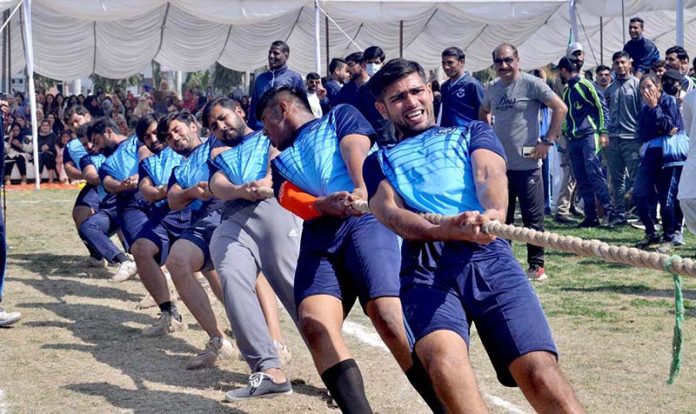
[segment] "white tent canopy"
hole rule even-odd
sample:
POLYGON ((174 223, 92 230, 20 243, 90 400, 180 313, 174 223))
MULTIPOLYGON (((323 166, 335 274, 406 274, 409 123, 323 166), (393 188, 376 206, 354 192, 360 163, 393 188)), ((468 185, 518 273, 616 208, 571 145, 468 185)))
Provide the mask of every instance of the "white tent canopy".
MULTIPOLYGON (((205 69, 216 61, 234 70, 251 71, 266 64, 266 51, 272 40, 285 40, 291 47, 290 66, 303 73, 316 70, 315 20, 315 1, 306 0, 33 0, 31 6, 35 72, 55 79, 70 80, 92 73, 111 78, 123 78, 139 72, 153 59, 175 70, 190 71, 205 69)), ((344 56, 358 49, 351 41, 363 48, 372 45, 381 45, 389 58, 398 56, 402 45, 404 57, 417 60, 427 67, 438 67, 442 48, 457 45, 466 51, 468 70, 477 70, 490 66, 492 49, 502 41, 519 46, 522 64, 527 69, 557 61, 564 53, 569 37, 571 3, 575 3, 575 10, 578 17, 578 40, 585 45, 588 67, 600 63, 600 16, 604 22, 604 62, 608 61, 612 53, 622 48, 624 35, 621 1, 587 0, 469 0, 442 2, 429 0, 397 1, 320 0, 321 64, 324 72, 326 55, 326 13, 336 24, 329 22, 329 57, 344 56)), ((645 34, 656 42, 661 52, 675 44, 676 9, 683 1, 685 20, 684 44, 688 51, 696 45, 696 25, 688 24, 696 20, 696 0, 624 0, 626 19, 638 15, 646 21, 645 34)), ((11 20, 11 73, 19 72, 25 66, 24 43, 19 12, 11 20)), ((0 11, 14 7, 19 0, 0 0, 0 11)))

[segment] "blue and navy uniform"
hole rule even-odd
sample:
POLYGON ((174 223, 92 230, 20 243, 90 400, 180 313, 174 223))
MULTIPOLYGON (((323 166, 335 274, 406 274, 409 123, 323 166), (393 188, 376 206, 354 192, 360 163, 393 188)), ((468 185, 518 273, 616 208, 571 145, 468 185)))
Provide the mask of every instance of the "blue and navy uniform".
MULTIPOLYGON (((122 233, 129 248, 134 243, 143 227, 148 220, 148 204, 137 189, 116 193, 117 220, 122 233)), ((138 149, 143 145, 136 136, 132 135, 120 143, 99 169, 99 175, 102 183, 107 175, 118 181, 122 181, 138 173, 138 149)))
POLYGON ((482 85, 466 71, 461 77, 453 81, 449 79, 442 84, 441 89, 442 111, 440 125, 444 127, 461 126, 465 126, 473 120, 477 120, 480 106, 484 96, 484 91, 482 85))
MULTIPOLYGON (((99 202, 94 214, 81 224, 78 233, 80 237, 87 247, 92 257, 98 260, 104 258, 111 263, 114 263, 114 259, 123 252, 112 242, 111 237, 119 228, 117 205, 117 194, 107 193, 102 184, 96 186, 92 186, 93 192, 99 202)), ((87 154, 81 158, 79 167, 82 171, 89 166, 94 167, 98 172, 108 158, 103 154, 87 154)))
MULTIPOLYGON (((394 264, 400 259, 397 236, 369 214, 359 216, 343 218, 326 216, 313 219, 304 222, 294 288, 296 306, 309 296, 327 294, 342 300, 345 308, 350 308, 358 296, 363 309, 371 299, 388 296, 398 296, 399 290, 398 270, 394 264)), ((357 134, 368 136, 374 143, 375 131, 363 116, 351 105, 339 105, 321 118, 308 122, 295 131, 292 144, 278 155, 271 163, 276 195, 285 180, 294 184, 304 191, 318 197, 341 191, 353 192, 354 186, 340 152, 340 141, 348 135, 357 134)))
MULTIPOLYGON (((542 350, 557 353, 548 325, 539 302, 524 272, 515 258, 506 240, 498 239, 487 245, 464 242, 428 242, 404 240, 402 248, 401 281, 401 299, 405 317, 416 341, 437 330, 448 330, 458 333, 468 344, 470 323, 474 323, 502 383, 511 387, 516 384, 508 370, 509 364, 518 357, 529 352, 542 350)), ((383 149, 369 156, 364 165, 363 171, 370 197, 374 195, 381 181, 387 180, 403 200, 407 208, 415 212, 454 215, 467 211, 484 211, 476 195, 471 154, 478 149, 490 150, 505 158, 504 148, 490 126, 475 120, 466 127, 449 128, 433 127, 416 136, 404 139, 397 145, 383 149)))
POLYGON ((349 104, 355 107, 367 120, 376 132, 376 141, 380 146, 384 146, 392 144, 396 142, 395 128, 391 122, 383 117, 375 107, 376 98, 372 94, 367 83, 359 86, 354 82, 350 82, 344 85, 335 100, 338 104, 349 104))
MULTIPOLYGON (((157 260, 161 266, 165 263, 171 246, 190 225, 190 209, 186 208, 176 211, 170 211, 167 199, 165 198, 151 204, 148 213, 148 221, 144 225, 137 237, 147 239, 153 242, 159 249, 157 260)), ((152 155, 140 161, 138 168, 139 181, 148 178, 155 187, 167 185, 173 169, 179 165, 183 157, 167 146, 160 153, 152 155)))
MULTIPOLYGON (((82 171, 81 163, 81 159, 88 154, 84 146, 78 138, 73 138, 67 143, 63 149, 63 164, 70 162, 79 170, 82 171)), ((74 207, 81 206, 88 207, 94 211, 95 211, 99 208, 100 198, 95 189, 92 185, 86 184, 79 193, 74 205, 74 207)))
POLYGON ((284 65, 276 70, 270 70, 259 75, 255 80, 248 113, 248 126, 257 131, 263 129, 263 123, 256 119, 256 105, 265 92, 273 88, 277 88, 283 86, 289 86, 305 90, 305 85, 301 75, 284 65))
MULTIPOLYGON (((202 252, 204 256, 204 265, 202 271, 212 270, 213 266, 210 256, 209 243, 213 232, 221 221, 221 215, 222 201, 215 197, 207 201, 195 200, 188 205, 191 211, 191 225, 181 234, 180 238, 194 243, 202 252)), ((208 182, 212 174, 209 163, 210 153, 216 139, 211 137, 192 150, 190 154, 182 159, 178 167, 174 168, 173 172, 170 178, 168 188, 176 184, 185 190, 196 185, 200 182, 208 182)))
POLYGON ((325 87, 327 94, 326 96, 330 103, 331 107, 335 106, 339 103, 336 99, 339 93, 342 89, 343 85, 334 79, 329 79, 326 83, 325 87))

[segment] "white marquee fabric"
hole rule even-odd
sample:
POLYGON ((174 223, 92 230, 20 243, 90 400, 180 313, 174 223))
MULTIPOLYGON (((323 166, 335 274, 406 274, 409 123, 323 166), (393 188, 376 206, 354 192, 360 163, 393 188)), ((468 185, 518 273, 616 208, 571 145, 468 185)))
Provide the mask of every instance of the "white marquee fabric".
MULTIPOLYGON (((285 40, 291 47, 290 66, 303 73, 315 70, 314 1, 305 0, 32 0, 32 7, 35 71, 50 78, 69 80, 93 73, 110 78, 122 78, 140 72, 153 59, 173 69, 188 71, 205 69, 216 61, 234 70, 251 71, 266 64, 266 51, 273 40, 285 40)), ((320 0, 317 4, 361 47, 380 45, 390 58, 399 56, 400 21, 403 21, 403 41, 404 57, 417 60, 430 69, 439 66, 441 50, 449 46, 458 46, 465 50, 468 70, 477 70, 490 66, 492 49, 501 42, 511 42, 519 47, 523 67, 531 68, 557 61, 564 53, 568 42, 570 23, 569 0, 469 0, 442 2, 428 0, 398 1, 320 0)), ((575 0, 579 18, 578 37, 586 48, 588 67, 598 65, 600 57, 599 17, 604 15, 604 63, 608 62, 612 53, 622 48, 621 0, 575 0)), ((646 20, 646 36, 656 42, 661 52, 675 44, 676 0, 624 0, 626 19, 638 14, 646 20)), ((13 73, 25 67, 24 42, 18 12, 11 23, 13 73)), ((685 48, 696 54, 696 15, 696 0, 683 0, 685 9, 685 48)), ((344 56, 357 49, 333 23, 329 23, 330 57, 344 56)), ((326 53, 325 18, 321 14, 321 63, 323 68, 326 53)), ((12 9, 19 0, 0 0, 0 10, 12 9)))

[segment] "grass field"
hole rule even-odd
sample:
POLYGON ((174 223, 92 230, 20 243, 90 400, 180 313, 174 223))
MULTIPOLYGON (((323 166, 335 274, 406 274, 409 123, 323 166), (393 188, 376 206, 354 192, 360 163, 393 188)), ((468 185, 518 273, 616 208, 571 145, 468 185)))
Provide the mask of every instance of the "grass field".
MULTIPOLYGON (((327 405, 324 388, 296 331, 284 312, 282 324, 294 357, 287 370, 296 390, 293 396, 234 404, 222 403, 224 390, 243 385, 250 372, 241 361, 227 361, 217 368, 193 372, 181 368, 187 359, 203 346, 207 338, 185 310, 183 316, 190 323, 188 331, 159 339, 142 338, 139 331, 156 319, 156 310, 135 310, 145 291, 138 279, 116 284, 108 282, 109 271, 87 268, 86 250, 77 237, 70 214, 76 190, 49 190, 40 191, 8 191, 8 233, 10 248, 4 307, 24 313, 24 319, 12 328, 0 329, 0 413, 130 412, 139 413, 177 412, 264 413, 338 412, 327 405)), ((684 279, 685 314, 684 333, 685 338, 682 370, 674 385, 667 385, 674 314, 672 278, 665 273, 626 267, 547 250, 547 271, 551 280, 535 286, 548 317, 561 353, 560 364, 589 413, 696 413, 696 335, 696 292, 693 279, 684 279)), ((373 332, 365 316, 356 308, 350 316, 351 333, 345 333, 364 376, 369 400, 379 413, 427 412, 391 357, 380 347, 365 342, 359 331, 373 332)), ((471 359, 492 413, 522 413, 533 412, 517 389, 501 387, 475 333, 471 345, 471 359)), ((620 244, 632 244, 643 236, 633 228, 582 230, 547 223, 549 230, 620 244)), ((688 234, 686 247, 676 252, 689 258, 695 254, 696 239, 688 234)), ((524 261, 526 253, 523 245, 515 244, 515 253, 524 261)), ((224 312, 220 303, 215 303, 216 314, 224 321, 224 312)))

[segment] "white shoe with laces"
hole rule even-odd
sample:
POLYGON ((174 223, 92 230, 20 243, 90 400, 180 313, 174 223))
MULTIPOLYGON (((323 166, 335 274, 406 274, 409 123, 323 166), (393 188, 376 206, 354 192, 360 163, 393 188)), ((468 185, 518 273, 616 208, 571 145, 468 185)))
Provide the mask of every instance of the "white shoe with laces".
POLYGON ((234 357, 240 352, 227 338, 213 337, 208 341, 204 350, 193 357, 187 362, 186 368, 191 370, 214 367, 219 360, 229 359, 234 357))
POLYGON ((9 312, 5 311, 1 306, 0 309, 0 326, 9 326, 15 323, 21 319, 23 315, 19 312, 9 312))
POLYGON ((117 273, 110 279, 111 282, 118 283, 125 281, 129 279, 137 274, 137 267, 134 261, 128 260, 129 261, 122 262, 119 266, 117 273))

